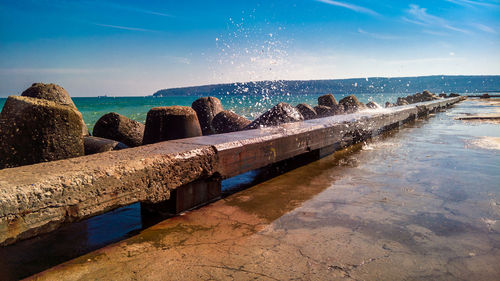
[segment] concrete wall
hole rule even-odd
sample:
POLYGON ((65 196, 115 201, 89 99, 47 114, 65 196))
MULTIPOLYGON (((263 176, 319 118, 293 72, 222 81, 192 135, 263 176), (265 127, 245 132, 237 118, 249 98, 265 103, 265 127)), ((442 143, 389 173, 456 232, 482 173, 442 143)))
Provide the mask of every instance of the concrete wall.
POLYGON ((321 154, 326 154, 400 125, 405 122, 460 101, 462 97, 456 97, 375 111, 335 116, 294 123, 289 123, 274 127, 170 141, 128 149, 51 162, 0 170, 0 245, 10 244, 17 240, 35 236, 39 233, 48 232, 67 222, 76 221, 136 202, 159 203, 169 199, 172 191, 187 184, 212 177, 227 178, 312 151, 317 151, 321 154))

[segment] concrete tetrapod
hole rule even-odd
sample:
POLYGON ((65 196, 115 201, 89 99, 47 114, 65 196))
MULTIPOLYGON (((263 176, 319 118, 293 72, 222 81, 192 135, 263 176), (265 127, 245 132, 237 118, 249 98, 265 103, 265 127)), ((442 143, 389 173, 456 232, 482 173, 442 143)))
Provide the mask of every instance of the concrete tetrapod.
POLYGON ((129 147, 120 142, 114 140, 103 138, 92 136, 84 136, 84 141, 85 155, 89 155, 97 153, 100 153, 108 151, 117 150, 128 148, 129 147))
POLYGON ((233 112, 224 110, 220 112, 216 115, 212 121, 212 126, 217 134, 226 133, 238 131, 242 130, 251 123, 251 121, 241 116, 240 116, 233 112))
POLYGON ((367 108, 374 109, 378 109, 382 107, 378 104, 372 101, 371 101, 367 103, 366 106, 367 108))
POLYGON ((0 114, 0 168, 13 167, 80 156, 84 155, 81 115, 72 107, 58 104, 51 101, 28 97, 18 96, 9 96, 0 114))
POLYGON ((335 98, 332 94, 326 94, 328 95, 323 95, 319 97, 318 98, 318 105, 323 106, 332 107, 338 105, 338 103, 335 98))
POLYGON ((143 144, 150 144, 162 141, 178 139, 201 136, 202 134, 201 128, 196 113, 192 108, 184 106, 169 106, 165 107, 155 107, 150 110, 147 115, 146 124, 143 141, 143 144))
POLYGON ((331 108, 327 106, 321 105, 317 105, 319 106, 315 106, 314 109, 317 114, 317 117, 320 118, 324 117, 333 116, 334 114, 331 108))
MULTIPOLYGON (((25 90, 21 95, 23 96, 41 99, 52 101, 58 104, 69 106, 79 113, 81 118, 81 114, 78 110, 67 91, 62 87, 56 84, 33 83, 32 86, 25 90)), ((82 118, 82 132, 83 136, 89 135, 89 131, 82 118)))
POLYGON ((304 120, 304 118, 296 108, 287 103, 278 103, 278 104, 260 116, 247 126, 246 129, 253 129, 258 128, 262 126, 273 126, 278 125, 284 123, 295 122, 304 120))
POLYGON ((212 125, 212 121, 217 114, 223 110, 221 102, 218 98, 214 97, 203 97, 196 100, 192 103, 192 107, 196 112, 202 131, 203 135, 208 135, 216 133, 212 125))
POLYGON ((348 113, 352 113, 361 110, 365 109, 366 107, 363 103, 359 102, 359 101, 354 95, 350 95, 350 96, 345 97, 339 101, 339 105, 343 106, 345 112, 348 113))
POLYGON ((304 118, 304 120, 308 120, 312 119, 317 118, 318 115, 316 111, 310 105, 303 103, 299 104, 295 107, 300 113, 301 113, 304 118))
POLYGON ((112 112, 104 115, 97 121, 94 127, 93 132, 93 136, 114 140, 122 143, 130 147, 134 147, 142 145, 145 126, 141 123, 114 112, 112 112))

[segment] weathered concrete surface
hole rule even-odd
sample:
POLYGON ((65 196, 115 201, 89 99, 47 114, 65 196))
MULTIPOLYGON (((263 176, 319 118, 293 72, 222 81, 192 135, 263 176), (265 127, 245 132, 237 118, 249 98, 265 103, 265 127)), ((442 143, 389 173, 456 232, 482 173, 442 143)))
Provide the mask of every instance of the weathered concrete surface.
POLYGON ((144 131, 143 144, 149 144, 176 139, 193 137, 202 135, 202 131, 198 120, 196 111, 189 107, 183 106, 167 106, 163 107, 155 107, 150 110, 147 115, 145 129, 144 131))
POLYGON ((366 106, 368 108, 372 109, 376 109, 383 108, 380 105, 372 101, 371 101, 367 103, 366 106))
POLYGON ((191 107, 195 110, 202 130, 203 135, 208 135, 216 133, 212 125, 212 121, 217 114, 224 110, 223 109, 221 102, 217 97, 202 97, 198 99, 193 102, 191 107))
POLYGON ((145 127, 145 125, 139 122, 126 117, 120 114, 114 112, 110 112, 100 117, 94 126, 93 131, 93 136, 98 137, 114 140, 122 143, 130 147, 134 147, 142 145, 145 127))
POLYGON ((48 232, 65 222, 70 222, 99 214, 118 207, 140 201, 154 203, 169 199, 171 190, 214 173, 217 158, 213 147, 163 142, 161 143, 119 151, 114 151, 71 159, 0 170, 0 244, 9 244, 16 240, 33 236, 41 232, 48 232))
POLYGON ((216 133, 227 133, 239 131, 244 130, 244 128, 248 126, 251 122, 251 121, 242 116, 230 111, 224 110, 216 115, 213 119, 211 124, 216 133))
POLYGON ((110 151, 123 149, 128 148, 128 146, 120 142, 113 140, 99 137, 91 136, 84 136, 84 143, 85 155, 89 155, 93 154, 106 152, 110 151))
POLYGON ((304 118, 304 120, 307 120, 317 118, 317 113, 314 109, 314 108, 307 104, 303 103, 296 105, 295 107, 301 114, 304 118))
POLYGON ((19 239, 33 236, 40 232, 46 232, 56 228, 62 223, 86 218, 118 207, 136 202, 159 202, 169 199, 171 190, 196 180, 216 175, 227 178, 286 159, 305 153, 318 150, 319 155, 329 153, 397 126, 416 117, 439 109, 460 101, 462 97, 457 97, 374 111, 369 111, 285 124, 274 127, 224 134, 169 141, 146 146, 71 159, 9 169, 0 170, 0 244, 7 244, 19 239))
POLYGON ((318 105, 330 107, 333 107, 339 104, 333 95, 334 94, 327 94, 319 97, 318 98, 318 105))
POLYGON ((51 101, 63 105, 73 107, 80 116, 81 121, 82 125, 82 132, 84 136, 88 136, 89 132, 87 127, 82 118, 81 114, 78 110, 67 91, 62 87, 56 84, 51 83, 49 84, 39 83, 35 83, 23 92, 21 96, 29 97, 51 101))
POLYGON ((245 129, 254 129, 271 126, 275 126, 286 123, 303 121, 304 119, 300 112, 294 107, 287 103, 280 102, 276 105, 264 113, 249 124, 245 129))
POLYGON ((348 113, 352 113, 357 111, 365 109, 366 107, 363 103, 359 102, 359 101, 354 95, 350 95, 350 96, 345 97, 339 101, 339 105, 343 106, 344 108, 344 112, 348 113))
POLYGON ((141 216, 156 216, 161 215, 165 217, 183 212, 215 200, 220 199, 221 195, 221 181, 220 177, 212 177, 207 179, 199 180, 186 184, 171 191, 171 195, 169 200, 158 203, 141 203, 141 216))
POLYGON ((84 155, 84 146, 83 142, 81 114, 73 108, 69 106, 59 104, 52 101, 29 97, 19 96, 9 96, 0 114, 0 169, 9 167, 13 167, 76 157, 84 155))

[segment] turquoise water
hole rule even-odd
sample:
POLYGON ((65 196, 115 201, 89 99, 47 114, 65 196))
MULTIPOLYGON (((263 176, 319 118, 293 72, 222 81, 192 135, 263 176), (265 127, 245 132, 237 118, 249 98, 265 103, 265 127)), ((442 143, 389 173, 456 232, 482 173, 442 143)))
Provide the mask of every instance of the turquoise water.
MULTIPOLYGON (((201 96, 180 96, 158 97, 147 96, 143 97, 74 97, 73 101, 81 113, 86 124, 91 131, 97 120, 103 115, 110 112, 116 112, 135 120, 144 123, 146 118, 147 113, 152 107, 177 105, 186 106, 191 106, 192 102, 201 96)), ((228 94, 224 95, 217 95, 226 110, 231 110, 251 120, 255 119, 259 115, 279 102, 286 102, 295 105, 299 103, 307 103, 312 105, 316 105, 319 94, 313 95, 264 95, 260 96, 252 95, 235 95, 228 94)), ((370 101, 374 101, 382 105, 387 101, 395 102, 398 96, 405 96, 408 94, 356 94, 359 100, 365 103, 370 101)), ((3 108, 6 98, 0 98, 0 108, 3 108)), ((336 99, 339 100, 346 95, 335 94, 336 99)))

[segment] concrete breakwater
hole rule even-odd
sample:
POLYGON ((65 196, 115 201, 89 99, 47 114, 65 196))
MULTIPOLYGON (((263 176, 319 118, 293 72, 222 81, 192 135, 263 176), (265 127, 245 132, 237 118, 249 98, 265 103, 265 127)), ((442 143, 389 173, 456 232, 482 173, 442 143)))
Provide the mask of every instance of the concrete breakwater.
POLYGON ((133 148, 38 164, 0 170, 0 244, 4 245, 45 232, 49 232, 64 223, 84 219, 119 207, 141 201, 155 208, 169 208, 178 212, 219 197, 221 179, 230 177, 310 152, 318 158, 414 119, 460 101, 463 97, 453 97, 378 110, 353 113, 309 120, 303 122, 287 123, 276 126, 230 133, 173 140, 133 148))

